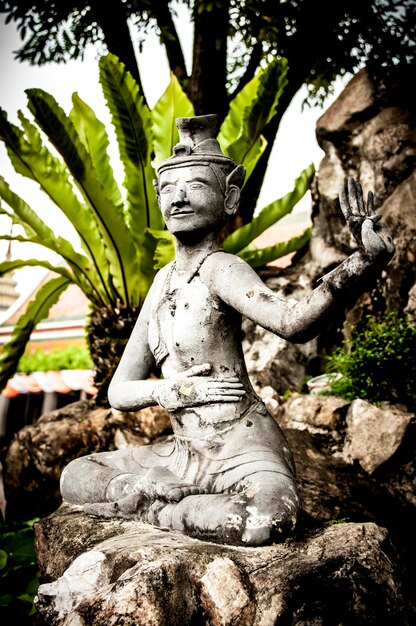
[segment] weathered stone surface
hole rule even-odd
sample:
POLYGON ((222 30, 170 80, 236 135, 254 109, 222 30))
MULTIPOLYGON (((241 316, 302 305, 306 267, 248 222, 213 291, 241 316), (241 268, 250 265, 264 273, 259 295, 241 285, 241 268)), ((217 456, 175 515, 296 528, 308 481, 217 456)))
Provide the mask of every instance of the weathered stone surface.
POLYGON ((416 511, 416 464, 414 454, 416 432, 412 420, 413 416, 392 404, 379 408, 361 400, 350 403, 335 397, 303 394, 294 394, 274 407, 270 404, 269 408, 285 432, 294 456, 297 469, 297 480, 305 513, 315 520, 328 520, 341 517, 357 520, 376 520, 385 526, 398 528, 407 519, 414 518, 416 511), (377 458, 379 463, 371 475, 356 463, 348 451, 360 449, 363 457, 377 458), (351 409, 356 417, 352 424, 351 409), (355 420, 360 424, 359 430, 355 426, 355 420))
POLYGON ((37 606, 41 624, 57 626, 132 625, 166 626, 206 624, 213 626, 271 626, 275 624, 378 624, 385 623, 410 624, 412 617, 399 580, 400 565, 388 539, 387 531, 373 524, 342 524, 304 533, 282 544, 258 548, 236 548, 198 541, 172 532, 168 533, 137 522, 110 520, 91 520, 72 508, 64 507, 37 526, 38 548, 41 564, 48 560, 47 580, 53 581, 40 586, 37 606), (69 527, 77 528, 77 537, 61 532, 69 527))
POLYGON ((23 518, 48 515, 60 505, 59 478, 64 467, 71 460, 93 452, 116 449, 127 445, 148 443, 164 433, 169 432, 170 422, 166 412, 160 407, 154 407, 134 413, 123 413, 107 408, 97 408, 92 401, 80 401, 42 416, 37 423, 26 427, 19 431, 11 443, 3 460, 3 475, 8 519, 23 518))
POLYGON ((351 123, 356 117, 369 109, 374 103, 374 86, 367 73, 363 71, 360 76, 360 80, 356 79, 349 82, 345 88, 329 109, 320 117, 317 123, 317 133, 318 141, 323 141, 329 137, 338 134, 344 130, 346 124, 351 123))
MULTIPOLYGON (((316 357, 317 345, 316 339, 303 344, 290 343, 259 326, 249 320, 245 319, 242 326, 244 335, 243 346, 245 360, 250 379, 257 393, 264 399, 262 390, 267 387, 271 387, 278 393, 283 394, 286 390, 300 388, 306 377, 311 360, 316 357)), ((299 299, 311 291, 312 287, 310 279, 302 272, 288 280, 285 276, 273 277, 266 281, 270 288, 283 298, 299 299)))
POLYGON ((309 361, 316 354, 313 349, 316 344, 315 340, 303 345, 299 344, 292 344, 251 322, 247 322, 244 326, 246 337, 243 343, 247 367, 252 383, 257 390, 263 387, 270 386, 280 393, 288 389, 298 389, 306 378, 309 361))
MULTIPOLYGON (((399 73, 380 83, 371 78, 366 70, 361 70, 350 82, 345 89, 317 122, 317 139, 326 154, 321 162, 313 189, 313 232, 308 251, 295 266, 275 271, 278 275, 266 282, 281 296, 293 295, 298 299, 308 294, 319 278, 339 264, 351 252, 355 245, 345 225, 338 198, 339 191, 348 176, 354 176, 362 185, 365 191, 374 190, 377 208, 392 231, 396 247, 395 256, 380 278, 346 315, 349 323, 356 323, 368 312, 383 312, 386 305, 401 312, 404 308, 415 320, 416 256, 416 215, 414 199, 416 192, 416 132, 414 112, 416 105, 416 95, 408 87, 412 77, 399 73)), ((322 373, 325 363, 320 357, 331 352, 340 341, 339 331, 345 319, 341 310, 340 315, 315 342, 304 347, 273 343, 266 331, 252 329, 251 323, 244 327, 249 329, 245 349, 250 374, 257 386, 270 386, 280 393, 288 390, 299 390, 307 375, 322 373)))
POLYGON ((350 402, 334 396, 322 396, 310 394, 293 393, 281 406, 281 409, 278 414, 279 424, 285 429, 308 429, 310 432, 323 433, 341 428, 350 402))
POLYGON ((363 469, 371 474, 394 454, 398 448, 410 423, 414 416, 395 406, 379 408, 364 400, 358 399, 352 402, 349 408, 346 419, 347 427, 347 434, 342 453, 343 458, 348 462, 358 461, 363 469))
POLYGON ((365 298, 359 307, 380 306, 379 298, 386 300, 390 305, 399 310, 407 304, 409 291, 416 281, 416 241, 416 213, 414 205, 416 157, 415 94, 407 87, 410 76, 398 68, 390 77, 381 82, 371 78, 366 70, 362 70, 353 78, 339 97, 318 120, 316 130, 318 141, 326 154, 319 168, 314 210, 314 234, 311 245, 311 260, 325 270, 331 262, 339 262, 339 254, 347 254, 352 250, 353 243, 345 226, 338 202, 338 191, 347 176, 353 176, 360 181, 364 189, 374 191, 378 209, 392 232, 396 246, 396 254, 368 302, 365 298))

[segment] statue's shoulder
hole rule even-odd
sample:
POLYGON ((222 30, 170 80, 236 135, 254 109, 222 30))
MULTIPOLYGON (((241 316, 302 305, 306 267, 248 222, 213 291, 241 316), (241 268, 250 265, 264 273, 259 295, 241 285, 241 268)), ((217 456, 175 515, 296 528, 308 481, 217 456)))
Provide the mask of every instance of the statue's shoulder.
POLYGON ((174 263, 174 261, 172 261, 159 270, 158 271, 155 276, 153 282, 153 286, 155 287, 162 286, 166 280, 167 277, 172 270, 172 266, 174 263))
POLYGON ((203 268, 208 273, 211 275, 215 274, 219 271, 223 272, 235 266, 243 268, 245 267, 249 267, 246 262, 239 257, 233 254, 229 253, 221 249, 216 252, 208 257, 205 262, 203 268))
POLYGON ((154 299, 159 297, 166 283, 167 278, 171 271, 173 263, 172 261, 159 270, 154 277, 153 282, 151 288, 149 292, 149 297, 153 302, 154 299))
POLYGON ((221 297, 225 290, 229 290, 233 288, 233 282, 235 277, 239 279, 246 274, 246 268, 250 269, 248 265, 239 257, 223 250, 219 250, 208 257, 202 266, 200 274, 202 280, 211 292, 216 293, 221 297))

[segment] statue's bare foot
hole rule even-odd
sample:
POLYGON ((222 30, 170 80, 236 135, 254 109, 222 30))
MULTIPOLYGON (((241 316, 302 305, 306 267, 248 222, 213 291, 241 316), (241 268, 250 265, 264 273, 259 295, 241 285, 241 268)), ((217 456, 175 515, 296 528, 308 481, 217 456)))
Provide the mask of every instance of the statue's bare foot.
POLYGON ((143 515, 154 503, 178 502, 189 495, 196 495, 204 492, 199 487, 181 480, 172 472, 166 468, 160 467, 150 468, 145 477, 137 477, 133 475, 125 478, 124 492, 128 494, 111 502, 84 504, 84 510, 87 514, 105 518, 118 517, 129 518, 143 515))
POLYGON ((162 467, 154 467, 149 470, 144 480, 137 488, 145 491, 147 496, 152 500, 160 500, 177 502, 190 495, 196 495, 205 492, 197 486, 184 481, 179 478, 172 472, 166 468, 162 467))
POLYGON ((112 517, 130 518, 134 517, 143 504, 144 500, 143 494, 132 494, 113 502, 90 503, 84 504, 84 512, 89 515, 104 518, 114 518, 112 517))

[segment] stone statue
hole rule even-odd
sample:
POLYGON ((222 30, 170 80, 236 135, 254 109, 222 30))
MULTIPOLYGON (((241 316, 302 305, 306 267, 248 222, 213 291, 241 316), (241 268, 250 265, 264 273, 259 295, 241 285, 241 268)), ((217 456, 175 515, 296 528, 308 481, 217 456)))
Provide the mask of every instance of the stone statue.
POLYGON ((217 141, 218 121, 215 115, 177 119, 180 141, 171 157, 160 166, 155 187, 166 224, 176 241, 176 259, 157 274, 109 389, 110 405, 122 411, 135 411, 158 403, 169 411, 174 432, 173 441, 94 454, 72 461, 62 473, 61 488, 64 501, 83 506, 87 514, 104 517, 136 518, 162 528, 177 530, 194 537, 238 545, 259 545, 285 536, 294 528, 300 504, 295 482, 293 461, 284 435, 253 390, 245 366, 240 337, 241 315, 245 316, 287 340, 305 343, 323 329, 334 309, 345 306, 346 299, 360 294, 369 275, 385 266, 395 250, 389 234, 374 211, 372 193, 365 204, 360 186, 351 179, 340 197, 342 210, 359 249, 328 275, 304 302, 288 301, 277 296, 243 260, 218 248, 217 235, 226 220, 237 212, 245 170, 223 154, 217 141), (161 366, 162 380, 147 379, 154 365, 161 366))

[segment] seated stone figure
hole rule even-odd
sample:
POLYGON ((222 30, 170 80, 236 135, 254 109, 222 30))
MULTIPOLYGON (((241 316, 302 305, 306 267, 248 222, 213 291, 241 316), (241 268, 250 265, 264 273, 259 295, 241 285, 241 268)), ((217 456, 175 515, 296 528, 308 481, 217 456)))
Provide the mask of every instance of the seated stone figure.
POLYGON ((218 248, 217 235, 226 219, 237 212, 245 171, 222 153, 215 138, 217 131, 216 115, 179 119, 180 144, 158 170, 157 195, 168 228, 176 240, 176 260, 161 270, 156 276, 109 389, 110 405, 127 412, 158 404, 169 410, 174 433, 172 441, 89 455, 71 462, 62 473, 61 490, 65 502, 84 505, 85 512, 96 516, 137 518, 161 528, 177 530, 195 537, 233 544, 257 545, 285 536, 295 525, 300 504, 296 488, 293 462, 285 437, 252 388, 244 363, 240 335, 242 314, 288 341, 307 342, 323 328, 336 307, 345 306, 346 295, 359 294, 370 271, 380 270, 391 257, 394 249, 388 231, 381 224, 373 209, 372 194, 365 205, 360 187, 351 179, 341 198, 341 207, 358 244, 358 250, 325 278, 306 300, 298 302, 282 299, 267 287, 251 267, 237 257, 218 248), (147 379, 155 365, 161 366, 162 380, 147 379))

